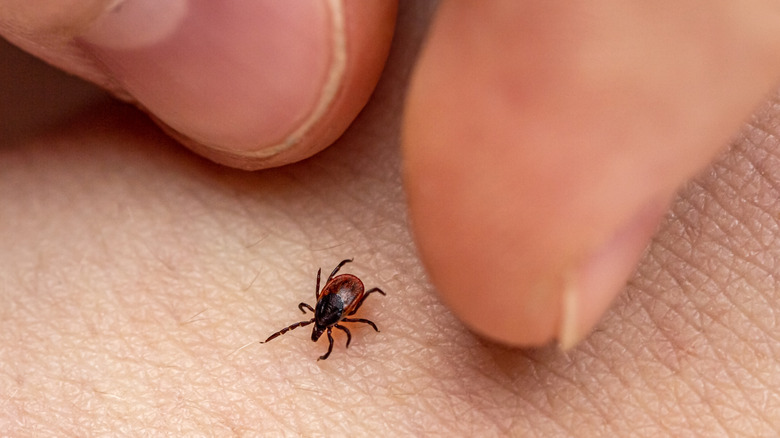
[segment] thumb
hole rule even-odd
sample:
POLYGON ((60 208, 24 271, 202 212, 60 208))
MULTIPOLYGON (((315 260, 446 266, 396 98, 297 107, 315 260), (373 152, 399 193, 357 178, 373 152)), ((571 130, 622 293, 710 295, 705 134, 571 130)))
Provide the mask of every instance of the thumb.
POLYGON ((32 2, 11 0, 0 3, 0 32, 12 42, 59 67, 93 81, 147 111, 168 132, 193 149, 217 161, 243 168, 269 167, 303 159, 328 146, 346 129, 366 102, 383 67, 393 33, 396 2, 346 2, 330 0, 303 2, 281 2, 273 0, 214 2, 199 0, 76 0, 32 2))
POLYGON ((647 6, 645 2, 579 2, 521 2, 503 0, 492 2, 442 2, 410 87, 403 133, 405 172, 412 221, 421 255, 445 302, 474 330, 497 341, 518 345, 542 344, 556 338, 563 347, 573 346, 593 327, 630 275, 677 188, 711 161, 780 76, 780 15, 768 4, 727 2, 667 1, 647 6))

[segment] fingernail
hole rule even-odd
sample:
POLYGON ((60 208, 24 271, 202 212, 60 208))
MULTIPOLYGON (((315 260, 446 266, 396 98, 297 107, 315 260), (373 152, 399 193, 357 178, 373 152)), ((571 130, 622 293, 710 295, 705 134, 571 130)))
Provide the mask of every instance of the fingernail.
POLYGON ((127 50, 138 49, 153 45, 164 40, 174 33, 187 14, 188 6, 187 0, 153 1, 132 1, 115 0, 107 5, 103 14, 99 19, 95 21, 81 37, 85 41, 107 49, 127 50))
POLYGON ((280 2, 276 0, 258 0, 250 2, 216 2, 185 0, 127 0, 114 3, 78 40, 125 93, 173 130, 196 142, 213 148, 250 156, 270 156, 293 145, 318 118, 336 93, 344 61, 338 54, 343 49, 340 1, 306 2, 280 2))
POLYGON ((614 298, 622 289, 635 267, 667 209, 667 203, 655 201, 638 213, 615 233, 608 242, 593 252, 580 267, 574 270, 566 280, 562 298, 561 320, 558 337, 559 347, 564 351, 572 348, 586 336, 609 306, 614 298))

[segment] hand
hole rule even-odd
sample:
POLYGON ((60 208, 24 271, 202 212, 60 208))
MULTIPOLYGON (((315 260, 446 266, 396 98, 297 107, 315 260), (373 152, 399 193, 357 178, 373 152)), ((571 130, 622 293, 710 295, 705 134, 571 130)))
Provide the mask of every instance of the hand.
MULTIPOLYGON (((395 129, 404 74, 423 21, 406 11, 388 71, 364 117, 334 147, 303 163, 257 174, 232 173, 181 154, 142 119, 116 105, 103 105, 49 131, 18 133, 16 142, 0 150, 0 209, 2 301, 0 340, 0 393, 4 399, 0 431, 47 430, 77 434, 102 430, 287 432, 315 433, 327 425, 357 433, 400 431, 466 434, 470 431, 543 435, 612 433, 621 437, 633 432, 706 435, 736 433, 732 426, 771 435, 777 362, 771 316, 777 312, 773 262, 778 252, 774 182, 780 178, 776 164, 776 104, 756 117, 728 154, 678 196, 623 297, 589 338, 566 355, 550 348, 526 351, 510 350, 475 339, 433 299, 406 232, 403 197, 399 196, 395 129), (316 364, 327 345, 311 343, 304 332, 268 345, 250 344, 298 317, 297 302, 311 299, 314 273, 347 254, 356 256, 355 270, 370 286, 383 286, 389 296, 367 303, 361 314, 374 320, 382 331, 356 330, 349 350, 338 336, 332 357, 316 364)), ((46 111, 43 107, 14 106, 13 112, 46 111)))
POLYGON ((219 3, 181 0, 163 1, 152 0, 112 1, 86 0, 27 2, 14 0, 0 4, 0 33, 17 45, 67 71, 82 76, 146 110, 166 132, 205 157, 236 167, 250 169, 274 166, 301 160, 325 148, 343 133, 367 101, 382 70, 392 36, 396 10, 396 2, 328 1, 303 2, 251 1, 219 3))
POLYGON ((504 0, 485 3, 445 1, 438 12, 412 83, 404 120, 406 179, 412 219, 423 260, 446 303, 475 331, 508 344, 540 344, 556 339, 567 349, 587 335, 622 288, 678 189, 714 159, 780 77, 780 11, 775 6, 728 2, 668 1, 654 4, 597 2, 535 2, 504 0))

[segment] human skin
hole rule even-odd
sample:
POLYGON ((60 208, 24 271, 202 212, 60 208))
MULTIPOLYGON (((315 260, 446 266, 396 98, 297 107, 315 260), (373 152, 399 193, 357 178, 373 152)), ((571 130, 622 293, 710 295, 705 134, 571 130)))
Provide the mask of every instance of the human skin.
MULTIPOLYGON (((644 436, 776 435, 778 428, 780 370, 774 316, 777 312, 778 217, 777 99, 772 97, 715 162, 679 192, 627 287, 595 330, 580 345, 565 353, 553 347, 524 350, 501 347, 472 334, 440 303, 421 266, 410 236, 400 178, 399 130, 402 94, 410 66, 402 62, 419 45, 422 19, 402 15, 402 31, 377 92, 365 112, 333 147, 304 162, 256 174, 216 166, 181 149, 138 111, 100 99, 93 105, 63 103, 57 114, 45 113, 45 128, 33 121, 0 127, 5 142, 0 152, 0 280, 2 299, 0 342, 0 431, 3 435, 200 434, 229 435, 347 433, 354 435, 381 434, 644 436), (359 315, 376 321, 381 333, 359 326, 348 350, 340 333, 330 359, 316 362, 327 346, 312 343, 305 328, 263 345, 256 343, 277 329, 304 318, 296 307, 299 301, 313 302, 316 269, 327 272, 346 256, 356 260, 344 269, 389 293, 369 298, 359 315)), ((44 77, 48 87, 81 91, 81 86, 9 55, 22 76, 44 77)), ((1 114, 21 113, 31 118, 46 111, 31 94, 1 114)), ((2 87, 16 88, 15 81, 2 81, 2 87)))
MULTIPOLYGON (((402 4, 408 15, 432 18, 419 58, 411 50, 400 64, 413 67, 401 121, 402 164, 410 222, 422 262, 445 305, 471 329, 485 338, 516 346, 540 346, 554 341, 566 350, 588 335, 620 292, 680 186, 708 165, 776 84, 780 73, 780 10, 767 3, 705 2, 699 0, 665 1, 649 6, 638 0, 616 4, 591 0, 579 3, 501 0, 487 3, 462 1, 402 4)), ((210 2, 206 0, 76 0, 35 3, 16 0, 0 3, 0 34, 38 57, 100 85, 146 112, 165 132, 203 156, 233 167, 257 170, 301 161, 328 146, 350 125, 374 88, 391 42, 396 15, 396 3, 349 0, 210 2)))

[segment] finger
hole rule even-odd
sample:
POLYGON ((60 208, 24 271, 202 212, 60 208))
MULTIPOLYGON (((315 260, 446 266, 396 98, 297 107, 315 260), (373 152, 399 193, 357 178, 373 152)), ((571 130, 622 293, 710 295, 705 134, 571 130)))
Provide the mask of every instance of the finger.
POLYGON ((405 172, 412 221, 422 257, 445 302, 473 329, 488 337, 511 344, 541 344, 557 338, 564 348, 573 345, 592 328, 629 276, 677 187, 709 163, 780 76, 780 16, 769 4, 695 1, 635 2, 520 2, 506 0, 491 2, 442 2, 411 84, 404 123, 405 172))
POLYGON ((328 0, 304 2, 252 1, 220 2, 177 0, 163 3, 155 0, 101 1, 69 1, 67 5, 57 1, 34 6, 17 0, 0 6, 0 31, 13 42, 63 68, 95 82, 145 109, 163 128, 191 148, 215 160, 242 168, 268 167, 303 159, 328 146, 342 133, 365 104, 381 72, 393 32, 396 3, 328 0))

